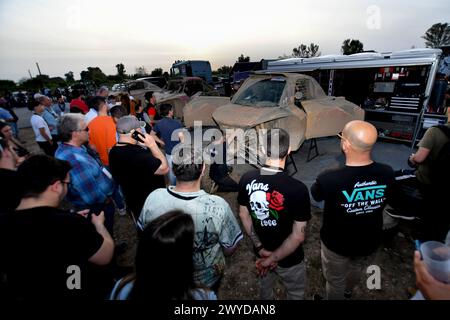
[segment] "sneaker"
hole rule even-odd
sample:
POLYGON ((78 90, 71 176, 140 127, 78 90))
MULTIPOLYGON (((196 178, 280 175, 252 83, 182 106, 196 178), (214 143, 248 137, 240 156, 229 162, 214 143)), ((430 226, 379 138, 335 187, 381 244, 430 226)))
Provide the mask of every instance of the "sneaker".
POLYGON ((394 218, 406 220, 410 220, 409 221, 417 219, 417 217, 408 213, 403 211, 399 211, 392 208, 385 208, 385 212, 390 216, 394 218))

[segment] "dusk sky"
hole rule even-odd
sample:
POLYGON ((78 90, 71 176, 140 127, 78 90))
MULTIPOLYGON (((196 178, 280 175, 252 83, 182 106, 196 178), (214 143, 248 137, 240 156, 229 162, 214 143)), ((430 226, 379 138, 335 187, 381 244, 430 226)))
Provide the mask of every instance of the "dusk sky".
POLYGON ((15 81, 28 76, 28 69, 34 77, 37 73, 36 61, 44 74, 63 77, 66 72, 73 71, 76 79, 80 79, 80 72, 90 66, 98 66, 107 74, 116 74, 115 65, 122 62, 128 74, 134 74, 136 67, 144 66, 149 72, 158 66, 168 71, 174 60, 209 60, 214 70, 223 65, 233 65, 241 52, 255 61, 291 54, 294 47, 312 42, 319 45, 322 54, 339 54, 343 40, 350 38, 359 39, 364 45, 364 49, 382 52, 409 49, 413 46, 424 47, 424 40, 420 38, 432 24, 439 22, 450 22, 450 0, 424 0, 375 1, 355 0, 343 1, 319 0, 303 1, 299 0, 255 1, 233 0, 222 1, 210 0, 117 1, 113 0, 92 0, 58 1, 0 0, 0 79, 10 79, 15 81))

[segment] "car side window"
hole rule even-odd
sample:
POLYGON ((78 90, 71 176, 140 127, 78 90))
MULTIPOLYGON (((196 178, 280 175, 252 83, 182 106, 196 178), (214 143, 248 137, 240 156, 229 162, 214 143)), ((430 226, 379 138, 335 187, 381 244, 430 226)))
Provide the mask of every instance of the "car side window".
POLYGON ((144 83, 142 82, 134 82, 129 85, 129 90, 138 90, 146 88, 144 87, 144 83))

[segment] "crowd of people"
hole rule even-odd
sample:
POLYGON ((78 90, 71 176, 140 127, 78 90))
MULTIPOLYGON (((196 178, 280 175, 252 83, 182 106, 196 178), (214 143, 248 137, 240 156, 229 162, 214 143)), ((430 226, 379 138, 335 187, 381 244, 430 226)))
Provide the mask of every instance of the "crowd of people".
MULTIPOLYGON (((0 171, 2 200, 0 204, 0 295, 10 299, 35 299, 41 297, 63 298, 129 300, 213 300, 221 297, 217 294, 226 268, 225 257, 233 254, 243 238, 242 228, 252 241, 256 259, 255 266, 260 279, 260 299, 274 299, 274 283, 279 277, 286 290, 288 300, 304 299, 307 277, 303 244, 311 214, 310 194, 318 202, 325 201, 320 232, 322 270, 326 280, 326 299, 350 299, 364 267, 363 262, 370 260, 383 240, 383 212, 387 204, 399 211, 400 182, 391 166, 372 161, 371 152, 377 140, 377 129, 366 121, 350 121, 340 135, 340 147, 345 156, 345 166, 320 173, 309 191, 304 183, 291 177, 284 169, 290 152, 289 135, 284 129, 268 129, 265 141, 265 166, 244 174, 236 186, 240 224, 227 201, 202 189, 201 180, 205 173, 204 152, 184 143, 183 125, 174 119, 171 105, 163 104, 156 108, 153 94, 148 92, 144 102, 136 101, 127 95, 117 98, 108 96, 108 89, 102 86, 95 96, 85 100, 75 93, 69 106, 61 96, 53 100, 45 95, 35 94, 31 124, 37 143, 44 154, 32 154, 25 149, 14 133, 11 114, 0 125, 0 171), (119 278, 115 261, 114 220, 115 214, 128 215, 133 220, 139 239, 133 273, 119 278), (179 143, 182 147, 175 160, 172 152, 179 143)), ((424 186, 418 188, 426 205, 433 201, 434 223, 438 218, 439 230, 428 237, 441 238, 443 229, 450 229, 444 203, 435 201, 436 191, 435 181, 425 179, 434 174, 431 169, 439 151, 450 139, 441 129, 430 128, 410 159, 411 163, 418 166, 415 176, 424 186), (433 198, 422 190, 433 190, 433 198)), ((450 284, 436 283, 417 256, 414 263, 419 287, 426 298, 450 298, 450 284)))

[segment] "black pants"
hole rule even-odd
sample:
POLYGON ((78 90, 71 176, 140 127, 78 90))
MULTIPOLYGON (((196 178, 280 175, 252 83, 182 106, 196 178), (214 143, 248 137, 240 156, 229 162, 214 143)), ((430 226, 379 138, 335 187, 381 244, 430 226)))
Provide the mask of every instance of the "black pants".
POLYGON ((54 144, 51 144, 47 141, 43 142, 37 141, 37 143, 44 152, 45 154, 53 157, 57 148, 57 143, 55 142, 52 143, 54 144))
MULTIPOLYGON (((433 240, 440 241, 444 240, 446 235, 450 228, 450 216, 446 201, 447 195, 444 187, 422 184, 415 176, 406 179, 396 180, 396 187, 393 196, 389 202, 394 209, 419 218, 418 229, 420 233, 420 240, 425 241, 433 240)), ((404 172, 396 172, 397 177, 401 176, 404 172)))
POLYGON ((413 171, 406 172, 406 176, 403 170, 395 172, 396 178, 401 177, 404 179, 396 180, 393 195, 389 202, 392 207, 398 211, 407 212, 412 216, 419 217, 423 215, 424 208, 424 204, 426 200, 427 190, 426 186, 419 181, 414 174, 413 171), (405 178, 408 175, 410 175, 410 177, 405 178))

